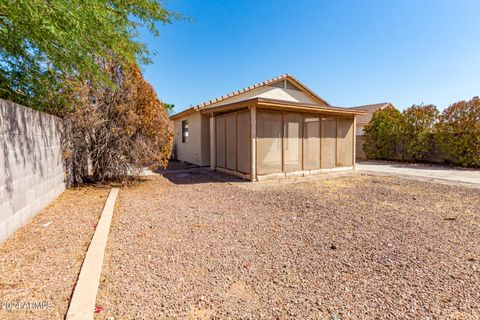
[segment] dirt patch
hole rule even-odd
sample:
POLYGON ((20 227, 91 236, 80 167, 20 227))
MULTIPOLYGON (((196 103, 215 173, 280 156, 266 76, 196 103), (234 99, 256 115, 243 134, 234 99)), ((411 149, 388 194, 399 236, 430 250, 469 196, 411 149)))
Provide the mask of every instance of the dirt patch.
POLYGON ((79 273, 83 259, 109 191, 109 189, 87 187, 67 190, 37 215, 11 238, 4 242, 0 249, 0 294, 2 306, 0 313, 0 319, 63 319, 66 313, 71 295, 79 273))
POLYGON ((245 282, 241 281, 239 281, 232 283, 232 284, 228 289, 226 294, 226 298, 229 299, 236 301, 239 300, 249 301, 252 300, 253 296, 252 290, 248 288, 245 282))
POLYGON ((107 257, 97 302, 104 309, 95 318, 190 319, 314 318, 319 319, 388 319, 409 318, 476 319, 480 318, 480 191, 474 189, 366 175, 350 175, 333 178, 309 179, 286 183, 228 183, 206 174, 173 175, 166 178, 152 177, 143 184, 122 190, 107 249, 107 257))

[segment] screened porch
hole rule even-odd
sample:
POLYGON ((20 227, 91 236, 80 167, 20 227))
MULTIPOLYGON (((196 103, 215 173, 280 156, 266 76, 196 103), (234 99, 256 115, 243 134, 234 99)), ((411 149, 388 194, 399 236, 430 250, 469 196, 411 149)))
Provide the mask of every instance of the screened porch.
POLYGON ((277 110, 250 107, 245 109, 214 115, 211 123, 214 149, 213 165, 216 170, 234 174, 246 179, 255 180, 273 176, 303 175, 335 170, 337 168, 352 168, 354 164, 354 115, 337 115, 277 110))

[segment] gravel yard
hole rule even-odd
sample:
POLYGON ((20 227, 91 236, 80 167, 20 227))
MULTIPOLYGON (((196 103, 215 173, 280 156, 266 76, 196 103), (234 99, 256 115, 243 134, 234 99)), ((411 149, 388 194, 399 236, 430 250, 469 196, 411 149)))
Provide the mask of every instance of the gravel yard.
POLYGON ((164 318, 201 319, 315 318, 320 319, 396 319, 400 318, 431 319, 480 319, 480 189, 475 189, 357 174, 292 181, 268 181, 256 183, 226 182, 225 176, 196 173, 176 173, 149 177, 140 185, 121 189, 111 231, 97 302, 98 308, 96 319, 160 319, 164 318))
POLYGON ((108 193, 109 189, 86 187, 66 191, 37 215, 25 226, 15 233, 13 237, 5 241, 0 247, 0 319, 63 319, 66 313, 73 288, 76 282, 83 260, 108 193))

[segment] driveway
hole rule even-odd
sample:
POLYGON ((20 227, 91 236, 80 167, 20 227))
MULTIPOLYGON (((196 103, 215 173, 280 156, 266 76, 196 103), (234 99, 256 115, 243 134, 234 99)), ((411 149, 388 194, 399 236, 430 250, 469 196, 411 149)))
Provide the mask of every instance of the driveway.
POLYGON ((357 163, 356 168, 359 170, 371 173, 376 173, 394 175, 405 178, 421 181, 439 182, 441 183, 459 185, 472 185, 480 187, 480 170, 476 169, 466 169, 432 165, 400 163, 383 161, 366 161, 357 163))
POLYGON ((480 200, 478 189, 353 173, 338 177, 327 175, 285 183, 277 181, 245 182, 218 173, 182 172, 145 177, 145 182, 121 189, 112 224, 97 301, 100 312, 95 315, 95 319, 244 319, 477 319, 480 315, 480 200))

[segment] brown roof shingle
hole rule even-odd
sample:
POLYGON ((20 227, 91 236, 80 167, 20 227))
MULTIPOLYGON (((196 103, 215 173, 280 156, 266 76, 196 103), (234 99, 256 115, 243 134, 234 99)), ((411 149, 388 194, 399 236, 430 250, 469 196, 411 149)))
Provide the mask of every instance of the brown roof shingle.
POLYGON ((313 91, 311 90, 293 76, 288 74, 284 74, 279 76, 257 83, 245 88, 231 92, 222 96, 215 98, 205 102, 199 104, 193 107, 195 109, 201 109, 209 106, 213 104, 230 98, 250 91, 282 80, 288 79, 290 80, 307 91, 318 100, 329 106, 329 103, 319 96, 313 91))
POLYGON ((389 102, 383 102, 385 103, 380 103, 350 107, 352 109, 357 109, 367 111, 367 114, 363 115, 358 115, 357 118, 357 124, 365 124, 369 123, 371 119, 374 112, 378 110, 386 108, 388 106, 395 107, 389 102))
POLYGON ((305 92, 312 97, 319 103, 314 105, 321 107, 331 108, 333 110, 347 110, 350 108, 335 107, 331 105, 325 100, 319 96, 317 94, 291 75, 287 74, 284 74, 279 76, 257 83, 245 88, 231 92, 222 96, 215 98, 191 107, 170 117, 171 121, 187 115, 193 113, 197 111, 215 108, 214 104, 245 93, 258 88, 270 85, 279 81, 286 80, 288 79, 291 83, 305 92))

